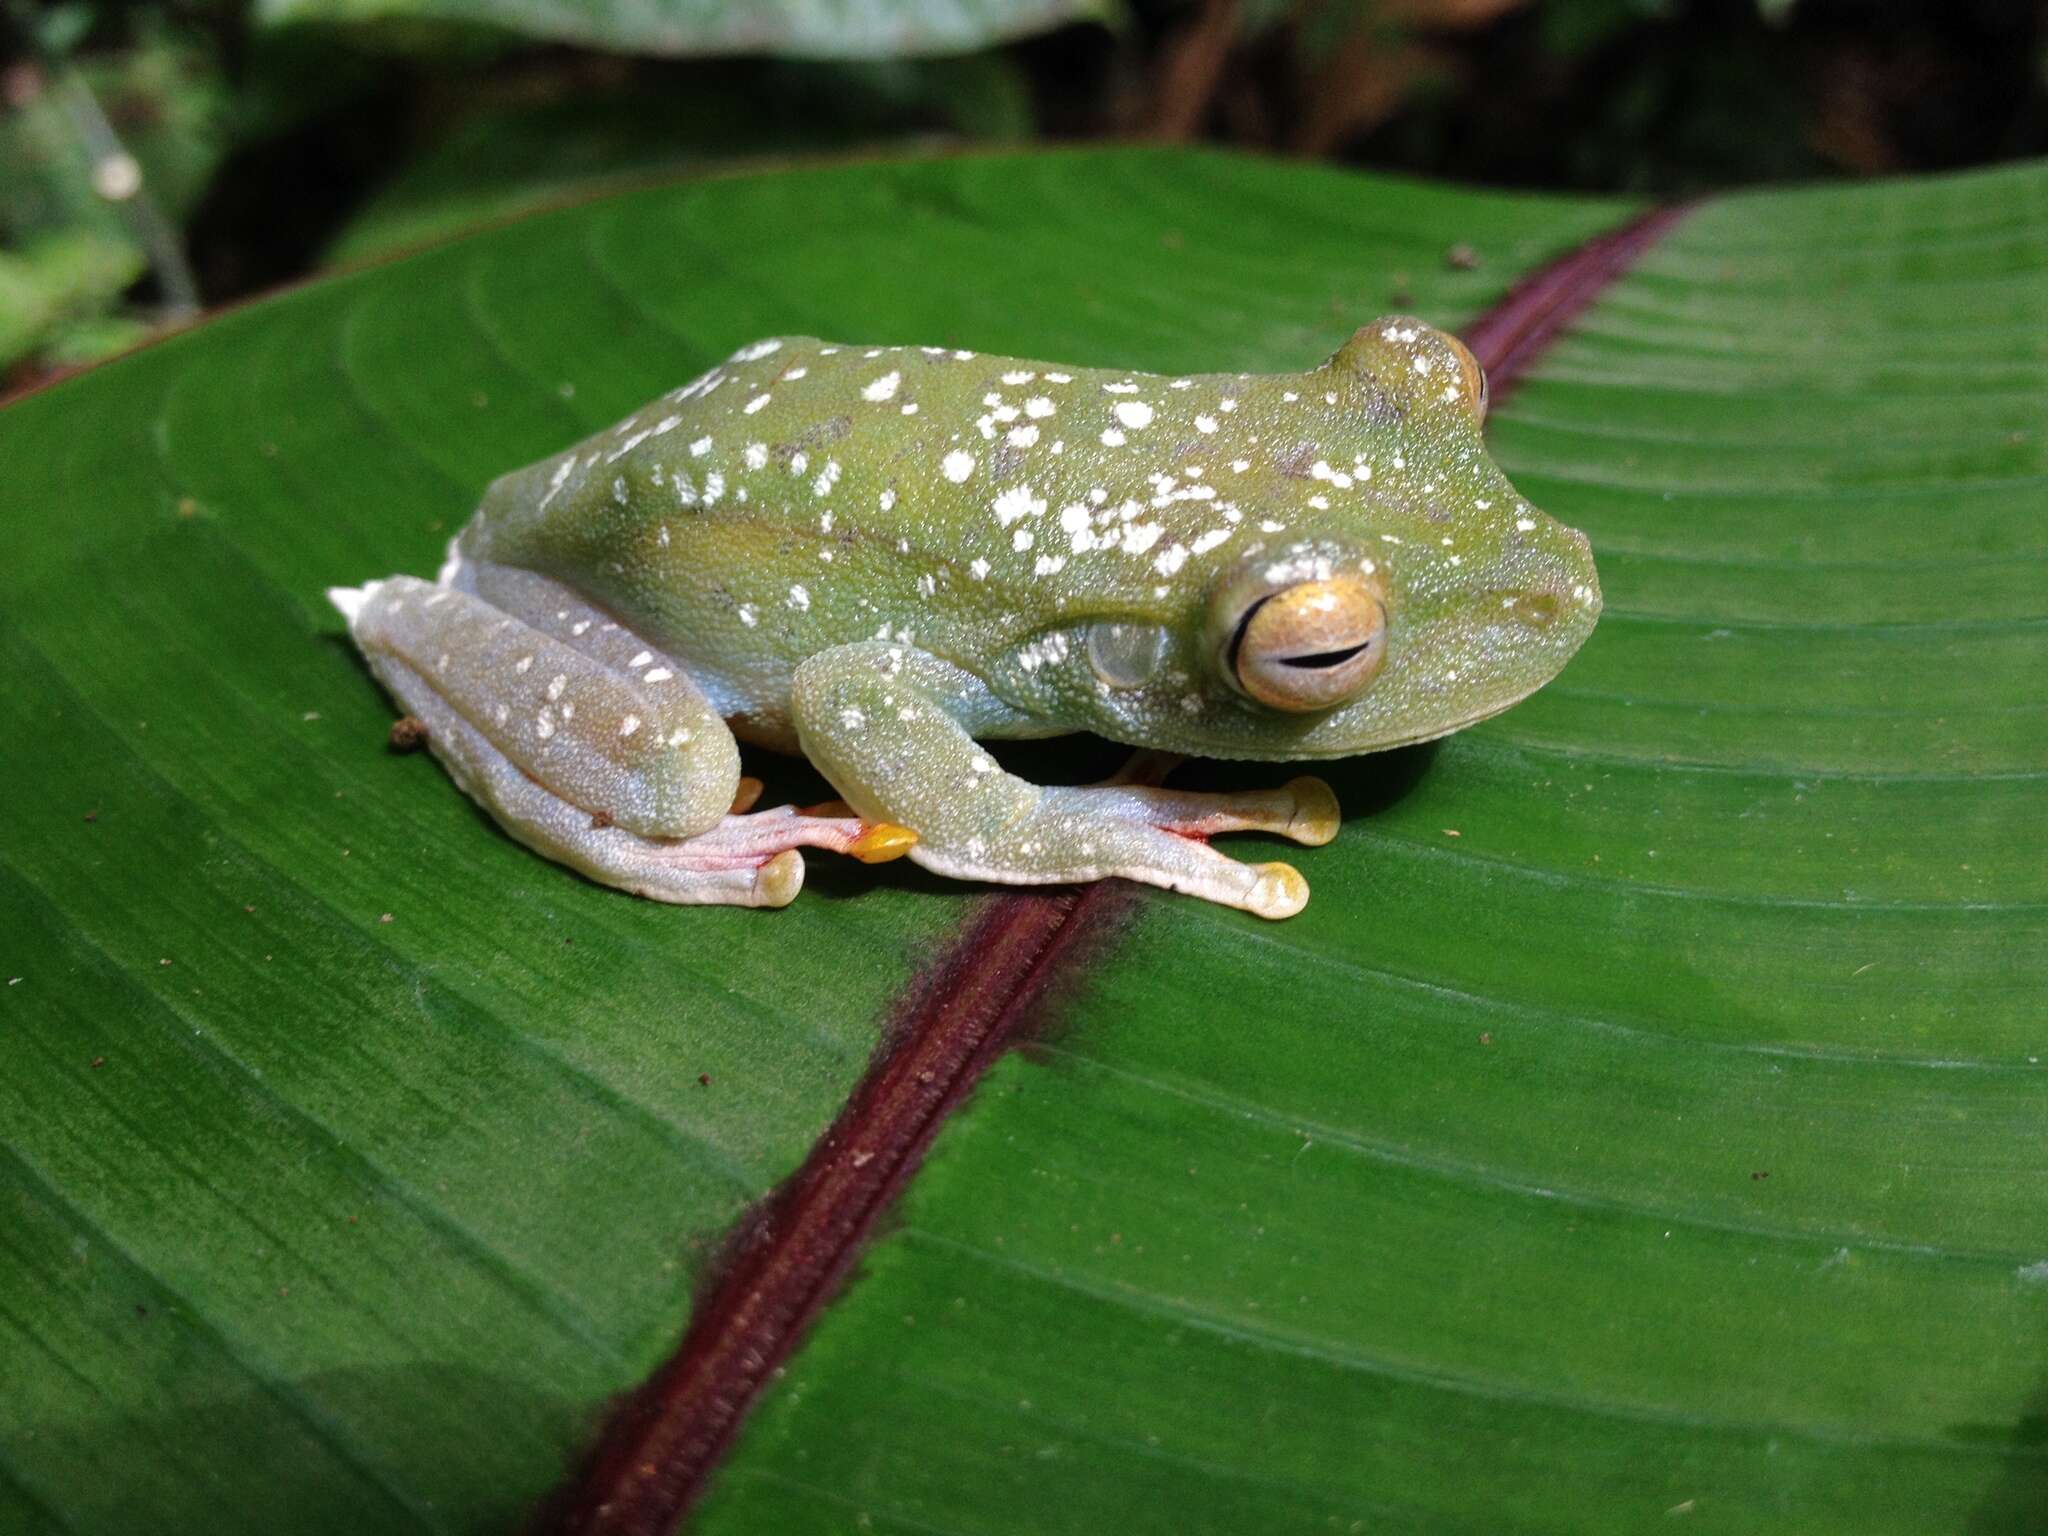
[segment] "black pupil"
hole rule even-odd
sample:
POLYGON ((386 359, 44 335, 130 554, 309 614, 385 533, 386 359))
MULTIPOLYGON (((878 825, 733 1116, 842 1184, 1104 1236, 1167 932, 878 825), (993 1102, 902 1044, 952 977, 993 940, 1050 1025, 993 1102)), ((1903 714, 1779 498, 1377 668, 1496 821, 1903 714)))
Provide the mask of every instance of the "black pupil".
POLYGON ((1292 667, 1325 669, 1340 665, 1366 650, 1370 642, 1364 642, 1344 649, 1282 659, 1282 664, 1292 667))

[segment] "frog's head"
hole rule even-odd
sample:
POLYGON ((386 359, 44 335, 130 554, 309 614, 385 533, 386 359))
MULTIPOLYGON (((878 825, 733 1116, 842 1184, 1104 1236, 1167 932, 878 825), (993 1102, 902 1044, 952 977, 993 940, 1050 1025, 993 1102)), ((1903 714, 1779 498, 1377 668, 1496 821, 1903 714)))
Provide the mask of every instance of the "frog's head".
POLYGON ((1415 320, 1395 317, 1364 328, 1325 365, 1341 414, 1367 422, 1370 451, 1332 465, 1335 453, 1317 458, 1313 504, 1265 543, 1244 551, 1209 581, 1203 645, 1213 676, 1236 694, 1246 716, 1230 732, 1240 755, 1341 756, 1437 738, 1504 710, 1553 679, 1591 632, 1601 608, 1598 579, 1587 538, 1529 506, 1494 465, 1480 442, 1487 390, 1482 369, 1458 340, 1415 320))

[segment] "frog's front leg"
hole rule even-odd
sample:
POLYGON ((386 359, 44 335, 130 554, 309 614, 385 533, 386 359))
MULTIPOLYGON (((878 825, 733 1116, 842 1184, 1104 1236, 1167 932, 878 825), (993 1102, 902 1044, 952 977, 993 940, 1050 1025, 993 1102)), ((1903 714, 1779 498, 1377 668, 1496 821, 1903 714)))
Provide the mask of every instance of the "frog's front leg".
POLYGON ((1303 778, 1280 790, 1237 795, 1207 795, 1128 785, 1041 788, 1004 771, 976 744, 968 729, 987 694, 981 682, 951 664, 905 645, 867 641, 824 651, 800 665, 793 686, 793 711, 804 752, 864 819, 904 825, 918 836, 909 856, 929 870, 953 877, 1021 884, 1086 882, 1114 875, 1162 886, 1273 918, 1291 916, 1307 902, 1307 883, 1285 863, 1246 865, 1218 853, 1201 840, 1214 831, 1267 830, 1310 843, 1326 842, 1336 829, 1335 801, 1321 781, 1303 778))
POLYGON ((330 593, 376 676, 425 725, 431 749, 460 786, 516 840, 605 884, 672 903, 780 906, 794 898, 804 878, 799 846, 820 846, 871 858, 901 852, 908 839, 846 818, 804 818, 789 807, 753 815, 730 814, 742 786, 734 737, 676 659, 658 651, 556 582, 505 567, 464 566, 439 585, 405 577, 330 593))

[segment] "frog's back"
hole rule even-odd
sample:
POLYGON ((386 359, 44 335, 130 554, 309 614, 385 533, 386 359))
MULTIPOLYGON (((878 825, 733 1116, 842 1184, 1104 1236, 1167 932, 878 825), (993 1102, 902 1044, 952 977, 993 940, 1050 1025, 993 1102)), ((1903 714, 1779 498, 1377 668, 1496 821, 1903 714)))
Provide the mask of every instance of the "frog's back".
POLYGON ((1050 617, 1128 617, 1151 611, 1181 562, 1231 539, 1246 516, 1221 483, 1231 480, 1228 422, 1247 383, 1241 374, 1172 379, 1120 370, 1092 370, 929 347, 857 347, 788 337, 759 343, 582 444, 494 483, 462 544, 469 555, 545 570, 664 635, 685 654, 774 653, 788 662, 849 639, 915 634, 920 646, 965 662, 1050 617))
POLYGON ((1397 381, 1434 365, 1401 346, 1422 332, 1390 328, 1305 374, 1167 376, 1036 362, 933 347, 859 347, 801 338, 766 339, 575 448, 497 481, 461 542, 466 555, 532 568, 566 583, 699 668, 720 700, 757 711, 777 705, 798 662, 832 646, 873 638, 901 639, 989 680, 989 663, 1049 629, 1097 620, 1179 626, 1221 570, 1265 548, 1354 523, 1367 507, 1394 545, 1425 532, 1455 568, 1445 509, 1512 497, 1461 406, 1408 408, 1397 381))

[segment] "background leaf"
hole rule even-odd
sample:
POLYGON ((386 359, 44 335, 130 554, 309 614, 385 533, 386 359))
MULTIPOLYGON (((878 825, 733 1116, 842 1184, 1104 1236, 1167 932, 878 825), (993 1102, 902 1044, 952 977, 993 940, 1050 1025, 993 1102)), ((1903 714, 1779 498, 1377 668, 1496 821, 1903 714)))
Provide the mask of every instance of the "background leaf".
POLYGON ((1032 127, 1027 89, 1017 69, 999 53, 969 57, 819 65, 798 61, 725 62, 649 84, 535 100, 516 91, 467 103, 460 118, 357 213, 325 255, 330 263, 347 264, 393 254, 493 222, 686 174, 727 173, 838 151, 933 142, 963 135, 994 140, 1024 140, 1032 127))
MULTIPOLYGON (((815 858, 805 899, 781 914, 672 910, 593 888, 499 836, 427 759, 385 753, 389 705, 345 645, 322 588, 390 570, 430 570, 486 480, 617 418, 757 334, 794 331, 952 344, 1172 369, 1303 367, 1402 294, 1446 323, 1473 314, 1525 269, 1622 217, 1614 204, 1476 194, 1214 155, 1121 151, 857 166, 656 189, 517 224, 404 261, 297 288, 0 411, 0 520, 15 533, 0 574, 0 717, 9 795, 0 858, 0 1525, 2 1531, 196 1531, 509 1530, 559 1476, 610 1395, 634 1385, 673 1343, 708 1255, 744 1207, 793 1167, 845 1097, 916 966, 981 899, 973 889, 815 858), (1454 243, 1484 253, 1476 271, 1445 262, 1454 243)), ((1340 852, 1310 872, 1337 919, 1361 891, 1340 852)), ((1168 932, 1194 915, 1179 901, 1159 909, 1168 932)))
POLYGON ((265 23, 370 25, 416 32, 422 26, 483 29, 613 51, 672 56, 762 54, 806 58, 876 59, 964 52, 1078 21, 1105 20, 1115 15, 1110 0, 751 0, 743 5, 706 0, 258 0, 265 23))

